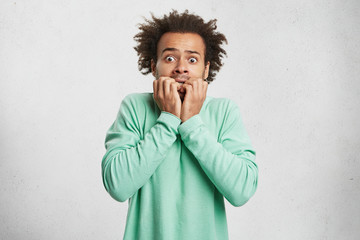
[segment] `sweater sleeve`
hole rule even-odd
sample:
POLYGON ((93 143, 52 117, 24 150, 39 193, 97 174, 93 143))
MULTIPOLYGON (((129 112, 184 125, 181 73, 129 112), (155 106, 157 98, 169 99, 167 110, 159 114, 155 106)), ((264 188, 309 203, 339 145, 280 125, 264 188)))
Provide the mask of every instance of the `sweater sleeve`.
POLYGON ((114 199, 122 202, 128 199, 140 189, 149 179, 153 174, 161 162, 163 161, 167 151, 176 140, 178 132, 178 127, 181 121, 178 117, 166 112, 162 112, 156 121, 155 125, 146 133, 142 133, 143 129, 143 123, 138 119, 145 118, 144 116, 139 117, 139 114, 145 114, 146 110, 143 103, 138 103, 130 97, 126 97, 122 103, 117 118, 108 131, 105 140, 105 146, 107 150, 102 160, 102 177, 105 188, 114 199))
POLYGON ((222 122, 220 132, 217 139, 210 132, 207 127, 202 121, 200 115, 196 115, 191 118, 179 126, 179 132, 185 145, 193 154, 209 178, 222 195, 234 206, 240 206, 246 203, 255 192, 257 187, 258 171, 257 165, 254 161, 255 157, 255 152, 251 146, 250 141, 242 123, 238 107, 233 102, 229 102, 229 106, 225 116, 219 116, 217 120, 222 122))

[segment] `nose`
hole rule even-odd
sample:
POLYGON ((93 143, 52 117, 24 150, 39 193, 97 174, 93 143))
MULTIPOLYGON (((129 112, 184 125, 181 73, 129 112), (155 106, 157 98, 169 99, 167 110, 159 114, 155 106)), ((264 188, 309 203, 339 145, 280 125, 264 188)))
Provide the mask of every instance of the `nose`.
POLYGON ((181 74, 188 73, 188 68, 186 60, 181 58, 177 63, 177 64, 174 70, 174 73, 181 74))

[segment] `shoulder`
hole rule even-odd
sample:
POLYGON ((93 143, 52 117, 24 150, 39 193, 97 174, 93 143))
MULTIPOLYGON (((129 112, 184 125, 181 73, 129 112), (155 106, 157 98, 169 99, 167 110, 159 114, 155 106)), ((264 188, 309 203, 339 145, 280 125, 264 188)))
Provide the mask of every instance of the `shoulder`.
POLYGON ((126 95, 123 100, 123 102, 134 102, 132 103, 138 102, 142 103, 152 101, 153 99, 153 94, 151 93, 133 93, 126 95))
POLYGON ((152 93, 133 93, 125 96, 123 100, 122 99, 121 107, 134 108, 136 109, 141 108, 146 108, 152 106, 154 102, 152 93))
POLYGON ((216 122, 236 121, 236 119, 240 119, 241 117, 240 111, 238 105, 233 100, 226 98, 219 98, 207 97, 206 102, 207 100, 206 106, 204 110, 204 113, 208 116, 216 120, 216 122))
POLYGON ((206 100, 207 102, 206 106, 212 110, 216 110, 219 111, 223 110, 224 111, 228 111, 238 109, 238 107, 236 103, 232 100, 227 98, 216 98, 208 96, 206 100))

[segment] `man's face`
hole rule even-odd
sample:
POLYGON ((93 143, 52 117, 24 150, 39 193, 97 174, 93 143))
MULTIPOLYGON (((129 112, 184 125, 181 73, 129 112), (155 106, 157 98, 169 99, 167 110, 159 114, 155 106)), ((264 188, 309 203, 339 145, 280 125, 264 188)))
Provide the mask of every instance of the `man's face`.
MULTIPOLYGON (((160 77, 171 77, 181 84, 190 78, 199 78, 206 79, 208 76, 210 62, 205 63, 205 45, 201 36, 195 33, 173 33, 169 32, 164 34, 163 34, 158 43, 157 48, 157 62, 152 61, 151 64, 153 76, 157 79, 160 77)), ((185 93, 179 92, 181 98, 183 99, 185 93)))

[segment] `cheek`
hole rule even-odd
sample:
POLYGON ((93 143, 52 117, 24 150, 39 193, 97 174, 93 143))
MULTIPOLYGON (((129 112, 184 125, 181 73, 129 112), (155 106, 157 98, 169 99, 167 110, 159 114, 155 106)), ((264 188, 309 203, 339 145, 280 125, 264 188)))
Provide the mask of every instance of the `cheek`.
POLYGON ((192 71, 195 75, 196 72, 196 76, 199 77, 203 77, 205 73, 205 66, 198 65, 198 66, 195 67, 197 68, 193 68, 192 71))
POLYGON ((156 66, 157 71, 159 74, 163 74, 167 72, 168 71, 168 67, 164 64, 162 63, 158 63, 156 66))

